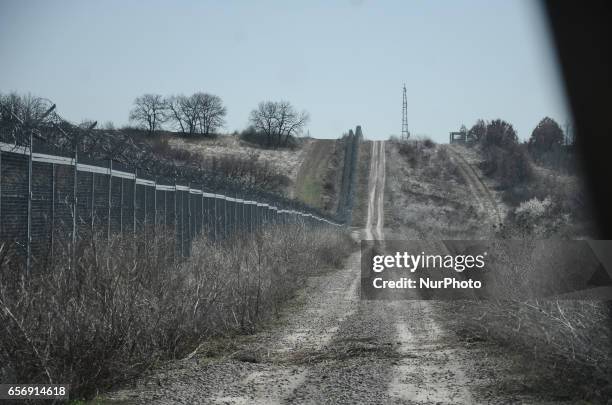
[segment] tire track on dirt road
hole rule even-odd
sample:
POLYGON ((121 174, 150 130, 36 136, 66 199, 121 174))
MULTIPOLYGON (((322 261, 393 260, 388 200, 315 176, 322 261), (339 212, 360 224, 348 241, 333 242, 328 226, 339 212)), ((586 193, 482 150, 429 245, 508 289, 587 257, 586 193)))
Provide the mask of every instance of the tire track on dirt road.
POLYGON ((383 229, 384 225, 384 198, 385 176, 385 167, 386 163, 385 156, 385 146, 384 141, 372 141, 372 150, 370 164, 370 169, 368 183, 368 205, 366 223, 364 231, 366 240, 384 240, 384 235, 383 229))
POLYGON ((320 356, 338 332, 340 325, 356 313, 359 301, 359 253, 355 252, 349 258, 343 269, 310 277, 293 307, 286 309, 275 324, 247 338, 247 342, 240 344, 237 352, 227 354, 223 357, 210 359, 197 353, 189 358, 175 362, 136 383, 136 387, 120 390, 108 395, 103 403, 173 404, 178 403, 193 404, 197 403, 216 404, 282 404, 306 381, 314 366, 309 359, 320 356))
POLYGON ((370 167, 368 181, 368 200, 366 221, 364 230, 364 240, 373 240, 374 238, 372 231, 372 222, 374 218, 374 211, 376 194, 375 193, 375 186, 376 182, 372 180, 379 178, 377 173, 379 166, 377 162, 378 155, 376 142, 372 142, 372 148, 370 162, 370 167))
POLYGON ((481 207, 481 211, 487 215, 494 223, 497 226, 503 223, 503 220, 496 202, 490 190, 484 183, 476 171, 460 152, 458 152, 454 146, 449 145, 445 148, 451 153, 451 158, 457 166, 467 183, 475 198, 481 207))
MULTIPOLYGON (((360 300, 360 253, 355 251, 350 257, 343 269, 309 278, 307 286, 301 291, 298 305, 288 305, 278 322, 250 337, 238 347, 239 352, 213 359, 196 355, 159 370, 136 387, 113 393, 107 398, 124 403, 168 404, 175 403, 246 404, 360 404, 472 403, 462 364, 468 358, 462 348, 445 340, 446 335, 434 319, 434 309, 429 302, 413 300, 392 301, 360 300)), ((385 142, 373 142, 369 184, 367 225, 361 235, 378 239, 384 239, 385 142)))
MULTIPOLYGON (((286 400, 290 403, 317 404, 321 403, 362 404, 377 404, 381 403, 398 404, 439 404, 474 403, 463 367, 470 355, 465 348, 451 339, 434 319, 435 310, 429 301, 422 301, 416 295, 413 300, 389 301, 382 300, 360 301, 355 312, 340 324, 338 332, 325 349, 326 361, 316 363, 302 382, 286 400)), ((384 224, 385 158, 385 145, 383 141, 372 142, 372 156, 370 170, 367 219, 364 235, 367 240, 375 239, 384 244, 384 224)))
MULTIPOLYGON (((383 305, 387 322, 392 323, 393 335, 396 342, 395 350, 397 357, 389 369, 382 373, 387 379, 385 382, 386 392, 379 397, 386 403, 403 404, 439 404, 474 403, 469 387, 469 382, 462 367, 469 354, 464 348, 458 347, 449 340, 443 330, 433 317, 434 309, 429 301, 421 300, 416 293, 413 299, 397 301, 365 302, 371 305, 383 305)), ((384 197, 386 177, 386 162, 385 145, 383 141, 373 143, 371 167, 370 190, 366 236, 368 226, 372 227, 370 216, 376 214, 376 221, 374 237, 384 244, 384 197)), ((428 248, 425 242, 421 246, 424 251, 428 248)), ((436 246, 430 251, 438 251, 440 247, 436 246)))
POLYGON ((385 142, 383 141, 378 142, 378 156, 377 160, 378 168, 378 176, 376 180, 376 190, 374 190, 377 196, 377 215, 376 232, 377 230, 379 240, 384 240, 384 194, 386 178, 386 165, 385 142))

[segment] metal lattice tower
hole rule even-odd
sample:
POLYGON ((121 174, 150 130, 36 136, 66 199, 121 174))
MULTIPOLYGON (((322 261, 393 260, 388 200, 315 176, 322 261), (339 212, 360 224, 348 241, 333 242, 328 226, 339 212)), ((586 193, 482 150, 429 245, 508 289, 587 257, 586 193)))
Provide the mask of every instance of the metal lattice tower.
POLYGON ((401 138, 405 140, 409 139, 410 133, 408 129, 407 110, 407 101, 406 88, 404 83, 403 90, 403 98, 402 119, 402 127, 401 138))

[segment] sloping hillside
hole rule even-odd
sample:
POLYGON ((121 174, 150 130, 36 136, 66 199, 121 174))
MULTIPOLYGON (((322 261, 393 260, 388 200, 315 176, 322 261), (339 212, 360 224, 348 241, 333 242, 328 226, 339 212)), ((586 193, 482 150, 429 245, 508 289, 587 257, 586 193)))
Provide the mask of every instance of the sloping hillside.
POLYGON ((295 149, 264 149, 243 141, 235 136, 227 135, 222 135, 212 139, 200 138, 192 140, 168 135, 162 142, 167 141, 169 147, 179 155, 182 150, 191 155, 195 155, 203 159, 204 166, 220 168, 231 176, 234 172, 223 166, 239 165, 249 161, 252 165, 253 169, 265 167, 266 172, 272 172, 284 178, 279 191, 291 198, 295 198, 314 207, 319 208, 330 214, 335 214, 337 207, 337 196, 341 173, 341 165, 343 157, 341 148, 337 148, 337 140, 331 139, 316 139, 308 138, 300 140, 300 147, 295 149))

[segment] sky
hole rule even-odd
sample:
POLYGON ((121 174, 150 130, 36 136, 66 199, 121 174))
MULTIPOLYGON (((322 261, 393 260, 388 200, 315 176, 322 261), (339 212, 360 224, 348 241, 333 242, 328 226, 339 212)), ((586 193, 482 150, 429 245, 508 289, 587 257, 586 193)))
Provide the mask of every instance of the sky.
POLYGON ((311 118, 307 130, 314 138, 335 138, 360 124, 367 139, 382 139, 401 133, 402 85, 407 87, 409 131, 415 136, 428 136, 439 142, 448 141, 448 133, 465 124, 468 128, 478 119, 504 119, 513 124, 520 138, 527 138, 540 119, 548 115, 563 125, 570 119, 556 57, 539 2, 534 0, 290 1, 120 1, 31 1, 1 0, 0 5, 0 92, 16 91, 52 99, 61 115, 74 122, 90 119, 125 126, 135 97, 145 93, 186 94, 201 91, 221 96, 228 110, 224 131, 240 130, 248 125, 249 112, 261 101, 289 100, 298 110, 307 110, 311 118))

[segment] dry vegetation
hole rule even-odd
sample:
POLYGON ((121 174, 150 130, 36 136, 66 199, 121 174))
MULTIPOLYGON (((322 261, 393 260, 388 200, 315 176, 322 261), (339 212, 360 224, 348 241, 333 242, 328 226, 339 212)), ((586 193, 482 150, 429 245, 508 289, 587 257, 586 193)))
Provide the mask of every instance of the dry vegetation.
MULTIPOLYGON (((444 153, 444 147, 413 142, 390 142, 388 161, 395 160, 399 163, 388 168, 386 215, 394 232, 404 238, 439 239, 479 239, 500 238, 523 239, 563 239, 592 235, 588 206, 579 178, 538 167, 525 155, 521 154, 527 169, 509 167, 516 154, 497 151, 489 155, 477 147, 462 152, 473 154, 469 159, 488 185, 496 188, 490 190, 503 212, 507 212, 502 229, 497 230, 482 226, 486 215, 471 204, 474 200, 454 161, 444 153), (492 166, 491 159, 498 159, 495 170, 487 172, 492 166), (504 183, 498 176, 506 176, 504 183)), ((537 361, 538 367, 527 374, 538 383, 534 390, 554 395, 557 390, 568 398, 582 397, 596 403, 612 397, 612 360, 610 344, 612 337, 609 321, 612 309, 606 301, 569 300, 513 300, 502 300, 448 302, 441 314, 462 339, 472 344, 492 345, 489 353, 494 353, 499 344, 505 350, 497 354, 504 362, 512 352, 521 359, 509 368, 519 368, 537 361)), ((523 289, 518 278, 510 274, 508 289, 523 289)), ((557 280, 554 274, 546 274, 551 278, 540 282, 552 284, 557 280)), ((525 391, 525 385, 521 385, 515 392, 525 391)), ((524 381, 519 384, 534 384, 524 381)))
POLYGON ((172 252, 171 238, 160 238, 146 246, 136 246, 132 239, 116 238, 83 245, 79 250, 78 265, 72 269, 67 268, 68 258, 60 256, 46 272, 24 281, 16 276, 16 270, 4 256, 0 274, 0 315, 3 330, 0 336, 0 380, 4 382, 23 381, 43 383, 68 383, 74 397, 89 397, 117 382, 127 379, 166 359, 178 358, 193 350, 199 342, 210 336, 253 332, 260 321, 271 316, 301 283, 303 277, 333 267, 338 267, 352 248, 352 240, 343 232, 290 225, 279 228, 266 229, 248 238, 235 239, 222 244, 212 244, 204 239, 194 242, 191 259, 176 263, 171 256, 162 252, 172 252))
POLYGON ((270 191, 280 192, 288 195, 292 194, 294 184, 297 178, 298 172, 305 158, 305 146, 310 140, 303 140, 300 148, 290 149, 264 149, 242 141, 237 136, 221 135, 211 139, 205 138, 192 139, 170 136, 161 136, 154 141, 159 144, 159 149, 164 149, 176 155, 177 160, 192 159, 196 160, 208 168, 220 171, 228 176, 239 176, 250 182, 256 183, 270 191))
POLYGON ((407 142, 391 140, 387 148, 387 178, 385 202, 385 222, 387 239, 460 239, 485 238, 492 235, 494 230, 486 221, 490 213, 480 210, 477 202, 466 185, 466 181, 444 147, 427 140, 419 140, 407 142))
POLYGON ((290 165, 292 170, 298 170, 291 166, 300 163, 299 152, 274 151, 263 151, 244 146, 231 137, 220 136, 212 139, 206 139, 188 140, 171 136, 160 136, 148 140, 154 153, 159 156, 172 161, 178 165, 188 165, 197 166, 223 177, 231 178, 246 185, 281 194, 288 194, 293 182, 291 177, 294 173, 285 171, 290 165), (294 154, 296 157, 287 157, 287 161, 284 167, 280 164, 281 158, 273 154, 294 154))
POLYGON ((505 228, 501 235, 506 238, 554 238, 573 239, 592 238, 596 236, 596 228, 589 199, 584 184, 578 176, 565 174, 546 169, 533 165, 533 175, 530 179, 504 191, 503 196, 511 208, 505 222, 505 228))
POLYGON ((340 166, 343 160, 343 150, 341 140, 322 139, 316 140, 314 139, 309 141, 305 148, 305 158, 299 169, 294 188, 294 197, 313 207, 319 208, 324 212, 332 216, 336 214, 342 171, 340 166))
MULTIPOLYGON (((611 307, 604 301, 542 299, 538 300, 509 300, 480 302, 460 311, 468 336, 486 337, 502 343, 523 354, 528 354, 543 362, 543 371, 550 372, 551 376, 547 381, 554 388, 581 385, 584 394, 589 400, 598 401, 612 395, 612 360, 610 344, 612 337, 609 321, 611 314, 611 307), (562 376, 558 380, 553 375, 562 376)), ((508 205, 507 214, 497 236, 506 239, 572 239, 593 237, 597 233, 584 185, 578 175, 570 175, 564 170, 553 170, 539 167, 525 151, 517 152, 522 146, 513 147, 510 152, 489 156, 486 148, 475 147, 484 156, 484 173, 492 160, 497 159, 505 168, 500 175, 506 180, 499 181, 500 173, 489 173, 495 182, 504 202, 508 205)), ((552 286, 560 277, 550 274, 540 274, 538 282, 552 286)), ((516 282, 509 289, 525 289, 516 275, 509 275, 508 280, 516 282)))

